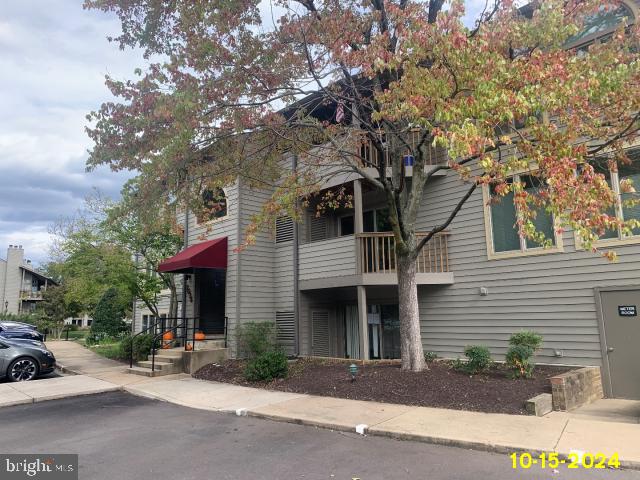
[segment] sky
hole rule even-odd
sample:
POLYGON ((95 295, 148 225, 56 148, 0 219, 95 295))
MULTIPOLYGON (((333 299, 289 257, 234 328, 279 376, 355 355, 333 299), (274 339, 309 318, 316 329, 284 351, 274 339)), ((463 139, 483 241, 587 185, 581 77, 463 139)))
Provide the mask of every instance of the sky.
MULTIPOLYGON (((121 30, 117 17, 98 11, 87 11, 82 9, 82 0, 3 0, 0 12, 0 138, 0 258, 4 258, 7 245, 23 245, 26 257, 37 263, 46 262, 51 241, 48 229, 58 218, 74 215, 82 206, 84 198, 96 188, 105 196, 117 199, 121 186, 131 173, 114 173, 106 169, 85 173, 85 164, 91 143, 84 130, 86 114, 112 98, 103 82, 106 73, 119 78, 132 78, 134 69, 146 64, 140 52, 129 50, 121 51, 116 44, 108 42, 106 36, 116 36, 121 30)), ((469 13, 476 13, 485 0, 467 2, 469 13)), ((262 6, 263 16, 272 16, 266 0, 262 6)))
POLYGON ((95 186, 106 196, 117 197, 127 173, 111 173, 107 168, 85 174, 85 163, 91 143, 85 132, 86 114, 111 97, 104 83, 104 76, 108 73, 120 78, 131 78, 135 67, 145 65, 141 53, 134 51, 120 51, 116 44, 107 42, 106 36, 119 33, 120 25, 115 16, 82 9, 82 0, 11 0, 2 2, 0 13, 0 138, 0 258, 4 258, 8 244, 24 245, 26 257, 38 263, 46 260, 50 242, 48 227, 60 217, 74 214, 95 186))

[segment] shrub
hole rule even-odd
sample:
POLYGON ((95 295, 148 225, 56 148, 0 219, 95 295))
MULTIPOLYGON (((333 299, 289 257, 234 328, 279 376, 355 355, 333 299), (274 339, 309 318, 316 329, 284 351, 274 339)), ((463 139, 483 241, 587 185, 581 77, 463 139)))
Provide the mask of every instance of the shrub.
POLYGON ((534 331, 527 331, 525 330, 512 334, 509 340, 509 344, 513 346, 520 345, 529 347, 535 352, 541 347, 543 338, 542 336, 534 331))
MULTIPOLYGON (((142 334, 135 337, 126 337, 121 341, 119 346, 120 350, 120 358, 127 360, 131 357, 131 350, 133 347, 133 361, 146 360, 151 351, 153 346, 154 336, 150 334, 142 334)), ((156 348, 159 348, 159 341, 156 339, 156 348)))
POLYGON ((89 346, 99 344, 104 342, 111 337, 104 332, 90 332, 87 336, 85 340, 85 344, 89 346))
POLYGON ((256 358, 268 352, 276 351, 276 327, 274 322, 248 322, 237 327, 236 336, 239 355, 250 358, 256 358))
POLYGON ((464 353, 467 358, 467 362, 463 363, 464 362, 457 361, 454 365, 455 368, 462 370, 470 374, 476 374, 486 370, 491 365, 492 361, 489 349, 487 347, 479 345, 465 346, 464 353))
POLYGON ((510 345, 505 358, 506 365, 513 371, 515 377, 531 377, 534 369, 534 365, 530 360, 538 349, 541 348, 543 337, 534 331, 522 331, 512 334, 509 340, 510 345))
POLYGON ((508 367, 512 369, 515 377, 531 377, 533 372, 534 366, 529 360, 532 356, 534 352, 530 346, 526 345, 511 345, 507 351, 505 360, 508 367))
POLYGON ((276 378, 285 378, 288 372, 288 363, 286 355, 281 350, 277 349, 262 353, 249 361, 244 372, 245 378, 249 381, 270 381, 276 378))
POLYGON ((114 337, 121 336, 123 332, 127 330, 127 326, 123 319, 125 314, 116 288, 109 288, 103 295, 96 306, 91 327, 92 334, 96 334, 103 333, 109 336, 114 337))
POLYGON ((424 353, 424 357, 426 362, 429 363, 433 361, 437 358, 437 354, 435 352, 431 351, 428 351, 424 353))

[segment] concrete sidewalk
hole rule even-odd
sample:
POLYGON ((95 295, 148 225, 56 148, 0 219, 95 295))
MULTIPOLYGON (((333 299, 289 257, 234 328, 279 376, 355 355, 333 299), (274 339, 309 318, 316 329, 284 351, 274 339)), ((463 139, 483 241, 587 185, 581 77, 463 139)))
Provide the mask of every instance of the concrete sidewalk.
POLYGON ((515 451, 542 452, 556 451, 565 456, 574 451, 611 455, 617 452, 623 465, 640 469, 640 425, 589 420, 563 412, 554 412, 544 417, 492 414, 361 401, 269 391, 187 378, 124 386, 125 390, 134 394, 196 408, 238 414, 354 432, 357 425, 366 425, 366 433, 411 440, 507 453, 515 451))
POLYGON ((74 375, 51 378, 28 382, 4 383, 0 385, 0 407, 26 404, 75 396, 101 393, 120 390, 121 387, 112 383, 88 376, 82 375, 74 375))
MULTIPOLYGON (((51 342, 47 343, 62 364, 74 366, 76 373, 83 373, 78 383, 86 382, 89 387, 96 380, 137 395, 199 409, 232 413, 353 432, 358 425, 369 434, 506 453, 515 451, 542 452, 556 451, 565 456, 572 451, 610 455, 617 453, 623 465, 640 469, 640 424, 632 422, 639 402, 619 402, 614 405, 622 413, 611 421, 606 404, 602 403, 582 412, 553 412, 543 417, 507 415, 399 405, 288 393, 196 380, 187 375, 179 375, 150 378, 124 374, 124 365, 104 359, 72 342, 51 342)), ((39 382, 44 386, 56 379, 39 382)))

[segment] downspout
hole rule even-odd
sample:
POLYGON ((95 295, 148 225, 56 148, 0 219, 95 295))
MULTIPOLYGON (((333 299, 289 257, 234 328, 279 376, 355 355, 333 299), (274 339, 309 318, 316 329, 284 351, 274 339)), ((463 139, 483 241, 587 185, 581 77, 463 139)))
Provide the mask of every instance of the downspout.
MULTIPOLYGON (((236 251, 236 255, 235 304, 235 321, 233 331, 235 337, 236 328, 240 325, 241 313, 241 291, 242 287, 241 274, 241 260, 242 256, 240 251, 236 251)), ((242 198, 243 194, 242 185, 242 177, 238 175, 237 184, 236 219, 236 246, 240 246, 242 243, 242 235, 243 231, 242 226, 244 212, 242 210, 242 198)), ((237 345, 234 341, 233 345, 236 351, 235 352, 234 358, 238 356, 238 350, 237 345)), ((229 325, 227 325, 227 332, 229 332, 229 325)))
MULTIPOLYGON (((187 329, 186 321, 187 317, 186 302, 187 304, 187 274, 182 274, 182 291, 181 300, 182 304, 181 311, 182 321, 184 326, 183 328, 187 329)), ((189 237, 189 211, 188 206, 185 210, 185 225, 183 233, 183 249, 186 249, 188 247, 189 237)))
MULTIPOLYGON (((294 352, 295 356, 300 356, 300 342, 299 295, 299 223, 295 220, 293 223, 293 273, 294 303, 294 331, 295 345, 294 352)), ((292 170, 294 174, 297 172, 298 164, 298 158, 295 153, 292 157, 292 170)), ((298 208, 298 200, 296 196, 296 211, 298 208)))

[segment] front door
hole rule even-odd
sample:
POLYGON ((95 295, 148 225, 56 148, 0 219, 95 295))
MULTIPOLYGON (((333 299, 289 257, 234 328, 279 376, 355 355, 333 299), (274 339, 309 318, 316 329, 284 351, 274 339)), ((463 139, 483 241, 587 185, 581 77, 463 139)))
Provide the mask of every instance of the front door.
POLYGON ((640 289, 630 290, 621 290, 614 291, 600 291, 604 335, 605 351, 607 356, 611 389, 613 398, 640 399, 640 336, 640 289))
POLYGON ((198 283, 199 328, 199 330, 206 334, 223 334, 225 322, 225 288, 226 270, 220 269, 200 269, 196 276, 198 283))

